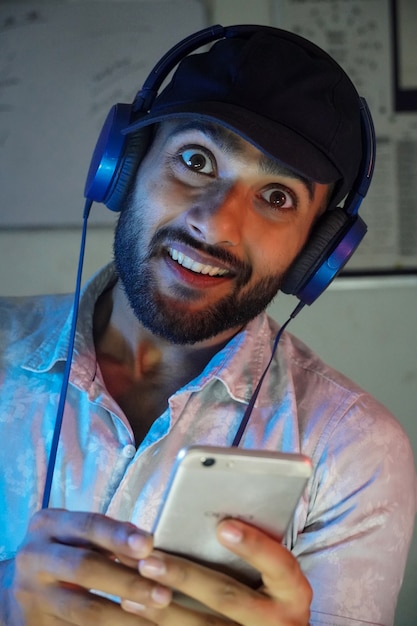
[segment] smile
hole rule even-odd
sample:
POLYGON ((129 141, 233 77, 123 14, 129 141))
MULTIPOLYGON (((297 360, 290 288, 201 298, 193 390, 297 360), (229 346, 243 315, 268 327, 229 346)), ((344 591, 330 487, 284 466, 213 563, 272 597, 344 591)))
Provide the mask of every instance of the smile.
POLYGON ((173 247, 169 247, 168 252, 171 258, 183 267, 195 273, 200 274, 212 276, 224 276, 229 274, 230 272, 226 269, 218 267, 208 264, 204 264, 196 261, 187 256, 173 247))

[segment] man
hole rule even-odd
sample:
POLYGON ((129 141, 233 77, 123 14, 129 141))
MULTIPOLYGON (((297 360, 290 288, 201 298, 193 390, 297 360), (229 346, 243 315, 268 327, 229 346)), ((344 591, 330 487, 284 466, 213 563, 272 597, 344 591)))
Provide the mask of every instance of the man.
POLYGON ((257 384, 267 366, 278 327, 264 312, 319 223, 354 186, 362 155, 358 94, 336 63, 303 40, 280 31, 259 29, 254 35, 221 39, 205 53, 189 56, 180 63, 172 81, 147 112, 128 127, 128 176, 121 175, 122 192, 116 194, 120 215, 114 242, 115 269, 111 264, 90 281, 82 294, 73 360, 48 509, 40 511, 67 346, 72 299, 66 296, 5 300, 1 303, 1 435, 3 443, 1 500, 2 620, 7 625, 99 624, 185 626, 238 624, 245 626, 328 624, 392 624, 416 510, 416 480, 412 454, 406 434, 387 410, 357 386, 328 367, 291 335, 284 334, 262 385, 241 443, 242 447, 304 453, 312 458, 314 473, 283 544, 239 520, 223 520, 218 527, 218 541, 253 565, 261 574, 263 587, 253 590, 229 577, 183 559, 154 551, 150 532, 178 450, 192 443, 230 446, 257 384), (178 602, 174 591, 190 598, 190 603, 178 602))

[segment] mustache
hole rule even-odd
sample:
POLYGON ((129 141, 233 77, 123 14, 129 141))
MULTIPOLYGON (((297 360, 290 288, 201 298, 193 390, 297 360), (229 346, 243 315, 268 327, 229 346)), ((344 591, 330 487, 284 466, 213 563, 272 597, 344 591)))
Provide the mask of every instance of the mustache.
POLYGON ((185 230, 168 226, 160 228, 153 236, 149 245, 149 257, 156 256, 160 253, 161 248, 165 246, 168 240, 171 243, 182 243, 190 247, 208 254, 215 259, 229 266, 238 278, 241 284, 248 282, 252 274, 252 268, 250 264, 238 258, 227 250, 217 246, 206 244, 195 239, 185 230))

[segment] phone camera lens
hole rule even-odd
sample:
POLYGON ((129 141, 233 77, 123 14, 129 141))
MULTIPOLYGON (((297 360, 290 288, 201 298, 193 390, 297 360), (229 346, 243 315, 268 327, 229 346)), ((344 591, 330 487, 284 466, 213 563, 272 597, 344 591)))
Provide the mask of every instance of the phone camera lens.
POLYGON ((209 467, 214 465, 216 461, 215 460, 214 458, 208 457, 202 457, 201 462, 202 465, 206 467, 209 467))

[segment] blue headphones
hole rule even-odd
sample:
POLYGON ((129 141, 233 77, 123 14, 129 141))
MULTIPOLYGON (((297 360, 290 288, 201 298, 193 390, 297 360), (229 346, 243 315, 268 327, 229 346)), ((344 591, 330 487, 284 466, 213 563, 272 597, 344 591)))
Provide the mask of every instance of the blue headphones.
MULTIPOLYGON (((122 131, 135 120, 147 114, 158 94, 158 90, 169 73, 186 56, 200 47, 225 37, 246 37, 260 30, 269 30, 273 35, 278 29, 272 27, 247 25, 224 27, 216 25, 193 34, 180 42, 166 53, 152 70, 131 104, 116 103, 111 109, 103 126, 93 154, 85 186, 84 195, 90 201, 102 202, 113 211, 119 211, 136 170, 148 147, 151 131, 148 126, 126 136, 122 131)), ((359 207, 368 190, 373 173, 375 158, 375 133, 371 115, 365 100, 360 97, 360 107, 362 134, 362 159, 357 178, 342 207, 327 211, 317 223, 307 243, 286 274, 281 289, 285 293, 294 295, 304 304, 312 304, 343 268, 362 240, 367 230, 366 224, 358 214, 359 207)))

